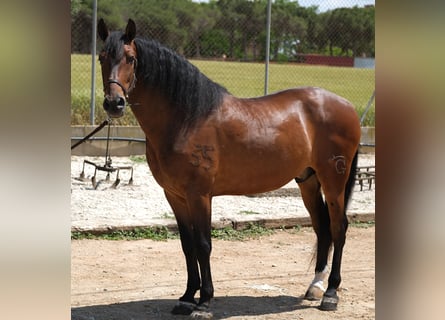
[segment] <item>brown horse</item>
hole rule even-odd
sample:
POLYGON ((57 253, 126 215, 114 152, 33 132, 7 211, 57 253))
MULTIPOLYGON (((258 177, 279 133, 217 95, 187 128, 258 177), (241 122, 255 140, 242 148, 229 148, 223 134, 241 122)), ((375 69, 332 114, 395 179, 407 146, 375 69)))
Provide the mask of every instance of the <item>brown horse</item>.
POLYGON ((110 117, 122 117, 127 100, 146 136, 146 151, 147 161, 154 177, 163 189, 176 218, 187 267, 188 278, 186 291, 172 313, 189 314, 196 309, 207 309, 214 294, 210 267, 211 241, 211 211, 212 197, 220 195, 239 195, 266 192, 280 187, 294 179, 299 185, 304 203, 311 216, 312 224, 317 236, 317 250, 315 276, 305 295, 307 299, 322 299, 320 309, 325 310, 336 310, 338 302, 337 289, 341 281, 340 268, 348 223, 345 211, 354 183, 360 135, 359 118, 354 108, 347 100, 320 88, 311 87, 295 88, 258 98, 242 99, 233 96, 226 89, 210 80, 185 59, 157 42, 136 37, 136 24, 130 19, 124 32, 110 32, 102 19, 98 23, 98 34, 105 44, 100 56, 105 96, 103 106, 110 117), (328 273, 328 253, 333 243, 332 267, 326 291, 322 285, 328 273), (200 294, 199 303, 193 298, 199 289, 200 294))

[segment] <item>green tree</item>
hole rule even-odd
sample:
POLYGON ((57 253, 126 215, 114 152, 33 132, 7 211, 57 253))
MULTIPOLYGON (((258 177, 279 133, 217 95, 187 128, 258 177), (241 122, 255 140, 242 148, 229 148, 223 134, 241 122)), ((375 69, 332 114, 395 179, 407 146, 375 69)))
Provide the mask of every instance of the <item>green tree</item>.
POLYGON ((241 13, 240 18, 239 25, 241 29, 240 32, 240 43, 242 50, 243 59, 249 59, 250 55, 255 61, 262 46, 259 42, 260 36, 264 31, 266 24, 266 16, 265 12, 267 1, 244 1, 236 7, 237 11, 241 13))
POLYGON ((308 7, 296 7, 296 15, 303 19, 306 23, 307 28, 305 35, 301 37, 297 50, 298 53, 319 52, 320 48, 323 48, 326 44, 326 37, 323 37, 322 26, 319 13, 317 14, 317 6, 312 6, 308 7))
POLYGON ((375 6, 370 6, 366 7, 360 11, 361 29, 360 37, 361 41, 360 40, 358 47, 357 45, 356 52, 358 56, 363 54, 371 57, 375 57, 375 6))
MULTIPOLYGON (((138 27, 138 35, 153 38, 189 57, 215 57, 225 54, 230 58, 256 60, 265 56, 264 50, 267 0, 211 0, 205 3, 198 3, 188 0, 98 0, 98 18, 105 18, 110 29, 122 29, 126 25, 128 18, 134 19, 138 27)), ((375 56, 374 23, 375 10, 374 6, 363 8, 340 8, 323 13, 317 13, 317 7, 301 7, 297 0, 275 0, 272 5, 271 44, 272 58, 292 59, 295 53, 327 53, 333 55, 375 56)), ((85 53, 91 52, 92 0, 71 0, 71 20, 72 52, 85 53)))
POLYGON ((131 11, 131 17, 136 23, 138 30, 138 35, 155 39, 175 50, 179 48, 183 45, 183 39, 184 35, 178 26, 178 20, 176 16, 176 12, 172 9, 173 5, 171 0, 162 1, 152 0, 131 0, 131 5, 128 6, 131 11))
POLYGON ((295 53, 297 43, 306 37, 307 27, 307 23, 304 18, 297 15, 297 9, 299 6, 297 1, 281 0, 277 0, 272 4, 271 27, 271 50, 274 58, 278 58, 279 54, 288 58, 295 53))
POLYGON ((364 8, 352 7, 354 8, 340 8, 330 11, 327 15, 326 23, 324 27, 324 31, 327 37, 330 55, 334 55, 334 47, 338 47, 341 51, 340 55, 356 56, 364 54, 373 55, 374 53, 374 7, 364 8))
POLYGON ((222 34, 221 30, 215 28, 216 23, 220 17, 220 12, 214 5, 202 3, 200 5, 195 7, 193 11, 195 12, 194 22, 190 34, 190 41, 187 48, 186 53, 187 56, 193 56, 198 58, 202 56, 207 57, 221 56, 225 52, 227 51, 227 42, 222 34))
POLYGON ((216 27, 222 30, 228 40, 229 48, 227 53, 230 58, 239 58, 240 56, 239 40, 240 36, 240 23, 243 18, 242 14, 237 10, 238 6, 242 5, 243 0, 221 0, 217 2, 217 6, 221 13, 220 19, 217 21, 216 27))

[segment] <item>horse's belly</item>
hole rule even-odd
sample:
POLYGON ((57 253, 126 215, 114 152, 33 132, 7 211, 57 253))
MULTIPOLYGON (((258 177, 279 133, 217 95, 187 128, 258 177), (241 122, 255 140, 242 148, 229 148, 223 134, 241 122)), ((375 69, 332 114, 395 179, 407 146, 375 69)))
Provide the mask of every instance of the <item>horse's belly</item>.
POLYGON ((263 183, 265 182, 258 183, 258 181, 240 182, 233 184, 215 185, 214 192, 211 194, 215 196, 222 195, 244 195, 262 193, 274 190, 279 188, 283 186, 293 179, 287 179, 285 180, 276 180, 270 183, 263 183))
POLYGON ((213 195, 238 195, 260 193, 278 189, 289 182, 300 174, 308 166, 302 162, 299 165, 296 161, 270 158, 266 158, 253 158, 249 161, 242 160, 234 161, 231 166, 221 166, 214 183, 213 195))

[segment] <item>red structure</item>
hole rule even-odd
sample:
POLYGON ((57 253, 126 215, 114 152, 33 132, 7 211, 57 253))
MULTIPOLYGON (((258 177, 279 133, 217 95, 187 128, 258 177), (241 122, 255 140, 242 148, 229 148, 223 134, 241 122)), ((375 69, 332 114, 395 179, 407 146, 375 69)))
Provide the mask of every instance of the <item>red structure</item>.
POLYGON ((353 67, 354 65, 354 58, 352 57, 338 56, 330 56, 311 54, 302 54, 297 56, 301 57, 300 58, 302 63, 314 65, 325 65, 332 66, 353 67))

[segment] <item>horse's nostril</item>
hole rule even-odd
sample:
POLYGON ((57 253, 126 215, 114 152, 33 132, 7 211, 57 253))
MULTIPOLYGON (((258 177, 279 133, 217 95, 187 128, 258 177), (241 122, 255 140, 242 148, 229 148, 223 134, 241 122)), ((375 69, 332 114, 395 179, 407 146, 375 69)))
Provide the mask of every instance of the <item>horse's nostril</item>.
POLYGON ((103 103, 103 107, 106 111, 109 110, 110 106, 108 99, 104 99, 103 103))
POLYGON ((120 108, 124 108, 125 106, 125 99, 123 97, 119 97, 117 103, 117 107, 120 108))
POLYGON ((117 96, 112 98, 110 97, 105 97, 104 101, 103 102, 103 107, 104 109, 110 117, 118 117, 122 116, 125 108, 126 101, 124 97, 120 96, 117 96))

